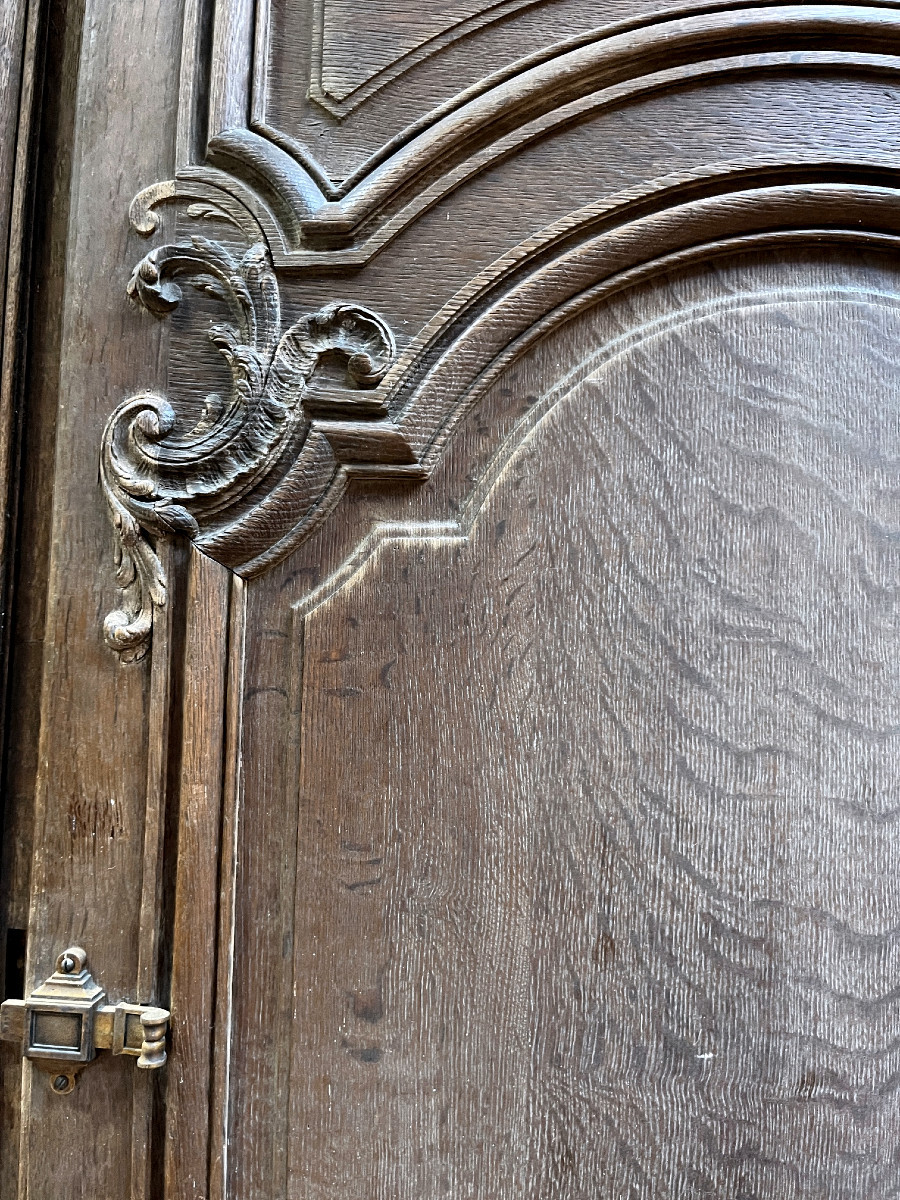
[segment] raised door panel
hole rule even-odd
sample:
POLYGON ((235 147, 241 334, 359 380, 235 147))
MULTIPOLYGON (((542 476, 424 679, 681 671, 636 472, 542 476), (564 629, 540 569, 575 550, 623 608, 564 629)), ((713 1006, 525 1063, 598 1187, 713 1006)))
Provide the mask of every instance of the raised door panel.
POLYGON ((898 279, 890 260, 846 250, 797 248, 702 261, 582 308, 506 369, 469 412, 429 486, 413 494, 358 485, 319 536, 242 591, 242 729, 233 750, 244 766, 228 826, 235 834, 231 900, 233 965, 221 1003, 230 1023, 222 1054, 219 1186, 227 1196, 310 1198, 555 1197, 888 1197, 895 1186, 898 869, 896 814, 898 523, 898 279), (347 526, 372 530, 336 574, 315 578, 347 526))

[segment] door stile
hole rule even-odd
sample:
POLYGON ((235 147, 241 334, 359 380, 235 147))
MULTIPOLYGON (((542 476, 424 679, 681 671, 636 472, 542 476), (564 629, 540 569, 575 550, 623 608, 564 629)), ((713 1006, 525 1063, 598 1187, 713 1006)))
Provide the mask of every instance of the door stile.
POLYGON ((240 813, 243 800, 243 778, 241 752, 246 633, 246 585, 239 576, 233 576, 229 628, 228 680, 225 719, 225 760, 219 892, 220 902, 218 938, 217 980, 209 1135, 209 1200, 225 1200, 227 1193, 229 1098, 232 1050, 231 1004, 233 992, 238 841, 240 836, 240 813))
POLYGON ((0 657, 2 695, 5 699, 8 670, 8 619, 12 581, 12 552, 16 530, 19 444, 21 432, 22 380, 30 272, 30 252, 39 100, 43 66, 43 3, 18 0, 4 6, 0 21, 0 40, 7 50, 0 65, 0 92, 7 97, 0 120, 0 235, 2 241, 0 275, 3 310, 0 337, 0 496, 3 506, 0 523, 0 657))
MULTIPOLYGON (((157 614, 151 659, 148 707, 147 793, 145 811, 138 954, 134 995, 138 1004, 165 1004, 168 990, 167 933, 172 927, 166 880, 174 874, 174 846, 169 844, 170 809, 177 796, 177 776, 180 755, 179 670, 183 652, 184 612, 182 546, 172 540, 158 546, 158 554, 171 583, 172 601, 157 614)), ((148 1200, 154 1193, 154 1179, 161 1177, 161 1149, 155 1136, 161 1093, 157 1072, 142 1072, 135 1075, 132 1127, 130 1200, 148 1200)))
POLYGON ((191 546, 188 565, 185 605, 186 619, 182 692, 183 715, 172 952, 171 1005, 173 1028, 166 1111, 165 1194, 168 1200, 181 1200, 206 1195, 209 1164, 209 1131, 206 1116, 210 1106, 213 1031, 216 985, 216 932, 218 913, 220 844, 223 795, 230 755, 226 752, 225 726, 230 660, 229 616, 232 575, 191 546))
MULTIPOLYGON (((88 0, 54 7, 52 77, 42 129, 41 232, 27 396, 30 415, 51 407, 56 413, 55 444, 47 447, 53 487, 30 499, 48 541, 49 563, 39 634, 44 647, 33 654, 41 681, 35 810, 35 849, 32 870, 25 992, 46 978, 63 948, 80 943, 87 951, 89 968, 114 1003, 133 999, 136 978, 152 981, 155 937, 150 901, 157 871, 143 859, 157 857, 161 831, 147 805, 160 807, 166 746, 148 744, 168 719, 158 710, 151 719, 151 697, 165 691, 166 655, 124 668, 103 641, 102 618, 114 601, 114 582, 107 571, 114 539, 97 477, 97 448, 107 416, 138 374, 152 384, 164 383, 167 330, 129 307, 122 295, 141 242, 126 223, 128 204, 146 177, 171 171, 176 126, 171 81, 177 72, 182 0, 142 0, 139 4, 88 0)), ((124 1059, 101 1056, 82 1071, 72 1094, 54 1095, 47 1076, 26 1063, 21 1101, 19 1197, 61 1200, 84 1194, 124 1197, 146 1194, 147 1130, 153 1090, 124 1059)))
MULTIPOLYGON (((154 627, 155 637, 151 659, 148 724, 147 798, 145 816, 137 974, 135 987, 137 1002, 148 1004, 159 1001, 161 928, 164 897, 163 881, 166 811, 170 772, 170 754, 176 749, 172 744, 172 711, 174 676, 176 665, 174 661, 176 634, 172 615, 177 611, 177 600, 160 609, 154 627)), ((158 552, 170 580, 175 577, 175 545, 169 542, 159 545, 158 552)))
MULTIPOLYGON (((31 243, 40 87, 43 71, 43 5, 25 0, 13 0, 0 11, 0 38, 7 52, 0 60, 0 93, 8 98, 0 113, 0 573, 0 767, 5 785, 0 789, 0 830, 17 829, 29 819, 10 804, 7 761, 10 739, 11 701, 12 615, 16 574, 13 561, 19 530, 22 443, 24 436, 22 399, 31 257, 31 243)), ((21 914, 27 903, 27 879, 13 879, 13 846, 0 847, 0 987, 6 996, 14 981, 6 978, 9 927, 25 927, 21 914)), ((0 1049, 0 1142, 13 1146, 19 1138, 20 1110, 14 1099, 21 1080, 21 1067, 10 1047, 0 1049)), ((16 1190, 16 1154, 0 1155, 0 1196, 16 1190)))

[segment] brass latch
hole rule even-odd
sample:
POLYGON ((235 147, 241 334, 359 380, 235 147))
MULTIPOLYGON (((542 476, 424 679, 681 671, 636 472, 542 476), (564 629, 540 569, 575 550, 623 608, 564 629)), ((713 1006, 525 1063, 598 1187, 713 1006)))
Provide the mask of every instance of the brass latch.
POLYGON ((109 1049, 113 1054, 136 1056, 139 1069, 159 1069, 166 1061, 165 1043, 170 1013, 166 1009, 123 1002, 109 1006, 106 994, 86 969, 87 954, 81 947, 70 947, 58 957, 55 972, 25 1000, 7 1000, 0 1005, 0 1038, 21 1043, 24 1056, 52 1075, 51 1086, 59 1095, 71 1092, 75 1085, 77 1072, 94 1058, 98 1050, 109 1049))

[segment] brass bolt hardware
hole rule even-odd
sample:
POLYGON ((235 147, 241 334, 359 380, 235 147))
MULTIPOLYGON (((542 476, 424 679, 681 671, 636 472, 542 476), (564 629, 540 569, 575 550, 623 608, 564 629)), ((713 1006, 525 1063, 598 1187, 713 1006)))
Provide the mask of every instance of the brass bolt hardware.
POLYGON ((77 1073, 94 1058, 98 1050, 109 1049, 113 1054, 135 1056, 140 1069, 158 1069, 165 1064, 169 1012, 163 1008, 121 1002, 115 1005, 106 1004, 107 996, 87 970, 87 954, 81 947, 73 946, 64 951, 56 960, 56 971, 25 1000, 6 1000, 0 1007, 0 1038, 21 1043, 24 1055, 51 1075, 51 1089, 63 1096, 74 1089, 77 1073))
POLYGON ((166 1059, 165 1041, 169 1018, 169 1011, 157 1008, 147 1008, 139 1015, 143 1031, 143 1037, 140 1054, 137 1060, 136 1067, 144 1069, 157 1069, 165 1063, 166 1059))

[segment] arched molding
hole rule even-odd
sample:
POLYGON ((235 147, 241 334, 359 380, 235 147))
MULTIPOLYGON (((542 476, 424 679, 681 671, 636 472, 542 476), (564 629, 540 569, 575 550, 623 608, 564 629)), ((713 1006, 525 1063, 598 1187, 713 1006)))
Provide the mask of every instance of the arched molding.
POLYGON ((424 480, 433 470, 461 417, 504 367, 551 330, 586 308, 637 282, 690 262, 785 245, 856 244, 900 250, 900 194, 897 171, 871 162, 779 164, 758 161, 662 179, 572 213, 505 255, 479 275, 436 315, 397 359, 390 330, 377 315, 347 302, 306 316, 282 332, 277 285, 264 241, 256 242, 240 260, 204 238, 151 251, 136 268, 130 287, 134 299, 160 315, 176 307, 181 294, 173 278, 189 276, 230 307, 230 322, 212 327, 210 336, 231 366, 235 390, 230 397, 211 396, 204 421, 188 433, 179 432, 167 399, 142 392, 121 404, 110 419, 103 439, 102 476, 121 546, 120 582, 126 603, 107 619, 107 639, 129 657, 139 657, 148 645, 154 608, 166 603, 166 587, 152 539, 175 532, 187 535, 205 554, 250 577, 291 552, 333 509, 351 477, 424 480), (316 387, 314 377, 321 359, 338 352, 347 364, 347 384, 316 387))
MULTIPOLYGON (((869 172, 863 165, 773 166, 722 164, 719 173, 670 177, 570 214, 506 255, 479 275, 434 317, 394 364, 372 396, 383 404, 426 477, 432 473, 460 419, 505 368, 544 335, 584 309, 632 285, 691 262, 786 245, 851 244, 900 250, 900 195, 897 172, 877 170, 872 183, 846 183, 833 181, 869 172), (754 177, 771 178, 774 171, 784 182, 753 187, 754 177)), ((343 464, 330 482, 319 509, 260 553, 232 565, 249 577, 279 560, 301 542, 336 503, 350 478, 370 474, 364 462, 343 464)), ((281 511, 287 508, 287 483, 281 511)))
POLYGON ((508 362, 555 325, 615 291, 691 260, 790 243, 824 244, 849 241, 897 248, 900 234, 899 175, 893 169, 855 164, 724 164, 701 174, 669 177, 572 213, 497 261, 464 289, 427 325, 386 376, 380 389, 399 426, 405 430, 418 458, 430 469, 462 412, 508 362), (656 252, 648 259, 647 246, 656 252))
MULTIPOLYGON (((369 562, 387 545, 399 543, 461 545, 470 540, 496 486, 526 440, 563 399, 620 356, 627 355, 653 341, 723 313, 751 311, 768 306, 810 301, 869 307, 872 303, 900 309, 900 294, 840 285, 823 292, 822 288, 798 287, 738 294, 700 302, 626 330, 601 345, 562 376, 518 419, 500 442, 453 518, 412 521, 382 520, 374 523, 339 566, 292 606, 297 617, 303 619, 357 579, 369 562)), ((547 325, 542 333, 551 333, 555 321, 547 325)))
POLYGON ((257 115, 247 124, 234 121, 234 112, 243 111, 234 96, 211 121, 205 164, 185 168, 181 175, 231 189, 253 208, 270 242, 276 266, 359 265, 369 260, 423 212, 490 165, 561 128, 630 99, 691 84, 761 72, 841 72, 896 76, 900 62, 900 30, 895 6, 836 4, 817 6, 775 4, 696 11, 598 30, 573 42, 563 43, 494 75, 423 117, 382 147, 343 181, 335 181, 305 150, 257 115))

